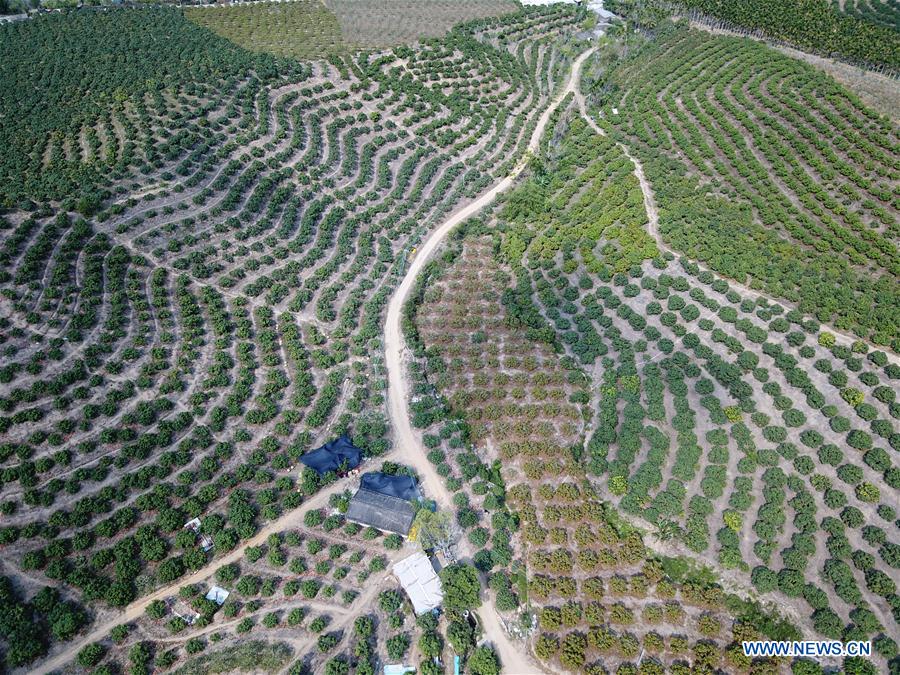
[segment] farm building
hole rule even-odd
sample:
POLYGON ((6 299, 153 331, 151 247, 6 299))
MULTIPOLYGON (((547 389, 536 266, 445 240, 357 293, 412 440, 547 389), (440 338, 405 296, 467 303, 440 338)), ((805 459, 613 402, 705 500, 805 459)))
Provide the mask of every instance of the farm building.
POLYGON ((418 552, 394 564, 393 572, 412 602, 416 614, 420 615, 437 608, 441 605, 443 598, 442 584, 429 557, 422 552, 418 552))
POLYGON ((216 603, 216 604, 220 606, 224 604, 230 594, 228 591, 218 586, 212 586, 206 595, 206 599, 216 603))
POLYGON ((316 449, 309 452, 300 457, 300 461, 305 465, 315 470, 321 475, 331 472, 348 471, 358 467, 362 459, 362 451, 354 446, 348 436, 341 436, 316 449))
POLYGON ((383 670, 384 675, 405 675, 408 673, 415 673, 415 667, 401 664, 385 664, 383 670))
POLYGON ((392 475, 379 472, 369 472, 361 475, 360 488, 351 500, 345 517, 349 520, 381 530, 407 536, 416 512, 411 503, 421 498, 416 482, 412 477, 404 475, 392 475))
POLYGON ((414 508, 409 501, 390 495, 360 488, 351 500, 346 515, 348 520, 364 525, 370 526, 382 531, 394 533, 406 536, 412 524, 415 514, 414 508))
POLYGON ((360 488, 410 501, 422 499, 416 482, 412 477, 404 475, 392 475, 379 472, 367 472, 361 476, 360 488))

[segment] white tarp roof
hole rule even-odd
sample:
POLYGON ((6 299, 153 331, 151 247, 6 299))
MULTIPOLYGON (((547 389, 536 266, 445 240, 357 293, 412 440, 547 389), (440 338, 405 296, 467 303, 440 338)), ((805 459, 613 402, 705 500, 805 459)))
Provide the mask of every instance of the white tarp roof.
POLYGON ((383 671, 384 675, 404 675, 415 672, 415 667, 401 664, 388 664, 384 666, 383 671))
POLYGON ((440 606, 443 599, 443 594, 441 582, 435 571, 429 558, 423 552, 418 552, 394 564, 393 571, 412 602, 416 615, 422 614, 440 606))
POLYGON ((229 596, 229 592, 221 587, 213 586, 205 596, 209 600, 215 602, 219 605, 222 605, 229 596))

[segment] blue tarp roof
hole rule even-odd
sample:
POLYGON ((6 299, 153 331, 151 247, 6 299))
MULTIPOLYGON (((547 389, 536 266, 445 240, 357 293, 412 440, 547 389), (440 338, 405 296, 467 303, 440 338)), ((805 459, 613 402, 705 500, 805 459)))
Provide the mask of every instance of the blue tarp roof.
POLYGON ((409 501, 418 500, 420 496, 415 480, 409 476, 403 475, 391 475, 379 472, 368 472, 361 476, 360 488, 381 494, 409 501))
POLYGON ((344 464, 348 470, 355 469, 361 463, 362 451, 354 446, 348 436, 343 436, 328 442, 322 446, 303 455, 299 460, 305 465, 315 470, 320 474, 324 474, 330 471, 336 471, 344 464))

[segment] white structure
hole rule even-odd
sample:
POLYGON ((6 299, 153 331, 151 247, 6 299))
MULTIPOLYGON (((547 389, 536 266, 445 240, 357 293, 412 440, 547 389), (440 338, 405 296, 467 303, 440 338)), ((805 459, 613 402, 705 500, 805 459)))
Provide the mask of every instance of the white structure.
POLYGON ((417 552, 393 565, 393 572, 410 598, 416 614, 420 615, 441 606, 443 598, 442 585, 428 556, 421 552, 417 552))
POLYGON ((206 595, 206 599, 214 602, 219 606, 223 605, 230 594, 227 590, 217 586, 213 586, 206 595))
POLYGON ((183 529, 189 529, 196 533, 199 537, 201 546, 206 553, 213 548, 213 543, 211 538, 207 535, 201 533, 201 522, 199 518, 195 518, 184 524, 183 529))
MULTIPOLYGON (((611 18, 614 14, 603 7, 603 0, 587 0, 586 4, 587 8, 597 14, 601 20, 611 18)), ((520 0, 521 4, 525 6, 544 6, 556 4, 580 4, 578 0, 520 0)))
POLYGON ((179 600, 175 602, 172 608, 173 614, 177 617, 181 618, 187 625, 193 625, 200 616, 195 612, 185 603, 179 600))
POLYGON ((383 671, 383 675, 405 675, 408 673, 415 673, 415 667, 401 664, 389 664, 384 666, 383 671))

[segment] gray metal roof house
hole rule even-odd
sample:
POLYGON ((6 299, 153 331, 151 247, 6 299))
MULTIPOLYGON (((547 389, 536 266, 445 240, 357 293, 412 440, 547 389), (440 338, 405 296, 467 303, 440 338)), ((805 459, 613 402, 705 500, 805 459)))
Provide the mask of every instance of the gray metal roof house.
POLYGON ((351 500, 346 515, 347 520, 370 526, 382 531, 394 533, 407 536, 414 518, 414 509, 410 502, 400 498, 362 488, 357 491, 351 500))

